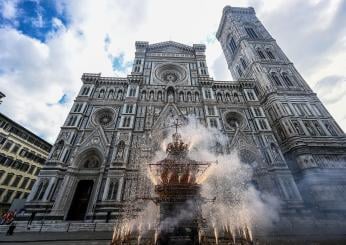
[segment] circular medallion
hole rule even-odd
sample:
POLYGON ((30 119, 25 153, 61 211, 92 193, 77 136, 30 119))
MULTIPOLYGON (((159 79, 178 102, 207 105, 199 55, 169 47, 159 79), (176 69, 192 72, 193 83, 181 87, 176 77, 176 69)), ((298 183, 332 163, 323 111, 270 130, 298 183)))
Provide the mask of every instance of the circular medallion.
POLYGON ((187 75, 186 76, 187 73, 185 69, 181 66, 177 64, 167 63, 169 64, 164 64, 158 65, 155 69, 155 77, 159 80, 165 83, 178 83, 185 80, 187 75))
POLYGON ((104 125, 105 125, 109 124, 112 120, 112 116, 110 114, 106 113, 105 113, 101 115, 100 115, 99 119, 97 120, 99 120, 99 124, 104 125))
POLYGON ((233 129, 242 128, 244 125, 244 118, 242 114, 238 112, 232 111, 228 112, 227 111, 224 115, 224 118, 228 126, 233 129))
POLYGON ((94 114, 93 119, 94 123, 98 125, 105 126, 109 125, 114 119, 115 115, 113 110, 109 108, 104 108, 97 110, 94 114))

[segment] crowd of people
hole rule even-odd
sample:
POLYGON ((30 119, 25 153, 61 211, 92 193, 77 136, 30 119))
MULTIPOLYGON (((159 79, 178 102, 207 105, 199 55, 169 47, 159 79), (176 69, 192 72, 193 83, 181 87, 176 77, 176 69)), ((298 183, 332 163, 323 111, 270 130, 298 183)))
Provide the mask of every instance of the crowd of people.
POLYGON ((11 224, 14 220, 16 216, 16 211, 14 211, 8 210, 7 212, 3 213, 3 215, 1 217, 1 225, 6 224, 11 224))
POLYGON ((16 226, 14 221, 16 216, 16 211, 8 210, 7 212, 3 213, 3 215, 1 217, 1 225, 10 225, 6 234, 7 235, 12 235, 16 226))

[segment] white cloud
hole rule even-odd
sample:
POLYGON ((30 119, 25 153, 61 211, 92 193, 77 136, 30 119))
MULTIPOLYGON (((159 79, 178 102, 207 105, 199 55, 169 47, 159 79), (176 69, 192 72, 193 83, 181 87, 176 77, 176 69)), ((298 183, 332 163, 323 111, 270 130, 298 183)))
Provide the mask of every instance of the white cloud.
POLYGON ((16 0, 2 0, 4 1, 0 2, 0 10, 1 14, 4 19, 13 20, 16 18, 17 14, 17 9, 16 9, 18 1, 16 0))
MULTIPOLYGON (((83 72, 102 72, 104 76, 124 75, 130 70, 116 72, 112 71, 112 63, 110 58, 124 56, 124 65, 132 61, 134 54, 134 44, 138 39, 152 43, 173 40, 191 45, 200 42, 207 44, 207 61, 211 75, 217 80, 231 79, 219 43, 210 36, 216 32, 222 13, 223 7, 229 4, 233 6, 254 6, 259 17, 282 48, 293 61, 311 86, 323 78, 334 75, 345 76, 343 64, 346 57, 344 27, 337 20, 342 20, 342 15, 338 14, 342 8, 339 1, 331 1, 327 4, 322 1, 305 2, 297 1, 264 1, 260 0, 234 1, 222 0, 218 1, 196 0, 187 1, 179 0, 173 1, 151 0, 140 1, 130 0, 103 0, 95 1, 91 0, 79 1, 57 0, 56 5, 61 13, 66 13, 71 23, 65 27, 61 20, 54 18, 52 22, 57 31, 48 34, 47 42, 42 43, 13 29, 6 28, 0 29, 0 88, 7 96, 1 106, 2 111, 15 120, 37 133, 42 134, 52 143, 67 115, 73 99, 81 86, 80 78, 83 72), (62 105, 56 103, 65 93, 71 99, 68 104, 62 105), (319 41, 319 35, 330 35, 330 37, 319 41), (106 36, 110 40, 105 44, 106 36), (322 8, 323 3, 327 8, 322 8)), ((342 127, 346 129, 346 112, 342 111, 339 103, 327 105, 339 121, 342 127)), ((16 5, 6 6, 1 4, 1 13, 4 18, 16 18, 16 5)), ((5 1, 7 5, 14 1, 5 1)))

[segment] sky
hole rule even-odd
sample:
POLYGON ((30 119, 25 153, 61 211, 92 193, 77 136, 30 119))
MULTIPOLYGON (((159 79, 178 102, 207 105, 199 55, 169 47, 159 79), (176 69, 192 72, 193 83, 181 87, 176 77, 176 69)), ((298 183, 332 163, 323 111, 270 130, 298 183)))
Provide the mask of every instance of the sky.
POLYGON ((49 142, 53 144, 62 125, 82 84, 80 78, 83 73, 100 73, 104 76, 126 76, 130 71, 134 56, 135 41, 146 41, 153 43, 171 40, 187 44, 202 43, 206 45, 207 62, 211 76, 216 80, 232 80, 222 50, 215 36, 224 6, 228 5, 236 7, 254 7, 258 17, 321 100, 342 128, 346 130, 346 64, 346 0, 227 0, 100 0, 0 0, 0 90, 7 95, 0 107, 0 111, 49 142))

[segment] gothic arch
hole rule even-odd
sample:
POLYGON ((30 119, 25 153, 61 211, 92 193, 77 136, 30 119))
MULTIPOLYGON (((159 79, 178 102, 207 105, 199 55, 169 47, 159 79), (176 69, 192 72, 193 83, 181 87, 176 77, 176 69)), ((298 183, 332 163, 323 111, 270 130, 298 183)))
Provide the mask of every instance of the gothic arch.
POLYGON ((100 150, 94 147, 93 147, 85 150, 78 154, 77 158, 76 156, 74 163, 72 164, 79 169, 94 169, 99 168, 102 164, 104 160, 104 158, 100 150))

